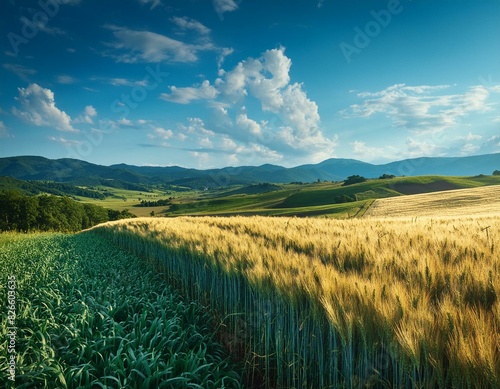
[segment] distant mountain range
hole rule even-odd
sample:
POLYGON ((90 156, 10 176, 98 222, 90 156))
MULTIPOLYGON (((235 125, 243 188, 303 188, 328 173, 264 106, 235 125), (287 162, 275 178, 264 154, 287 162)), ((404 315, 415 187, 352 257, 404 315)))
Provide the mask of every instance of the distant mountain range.
POLYGON ((61 159, 53 160, 37 156, 24 156, 0 158, 0 176, 7 176, 22 180, 39 180, 69 183, 76 185, 105 185, 130 189, 141 189, 146 186, 161 184, 179 185, 197 188, 212 188, 236 184, 306 182, 312 182, 318 180, 341 181, 351 175, 359 175, 369 178, 374 178, 384 174, 393 174, 397 176, 439 175, 456 176, 470 176, 482 174, 490 175, 495 170, 500 170, 500 153, 463 157, 441 157, 408 159, 380 165, 376 165, 352 159, 329 159, 317 164, 310 164, 289 168, 268 164, 257 166, 227 167, 219 169, 198 170, 175 166, 167 167, 152 167, 121 164, 109 166, 98 165, 76 159, 61 159))

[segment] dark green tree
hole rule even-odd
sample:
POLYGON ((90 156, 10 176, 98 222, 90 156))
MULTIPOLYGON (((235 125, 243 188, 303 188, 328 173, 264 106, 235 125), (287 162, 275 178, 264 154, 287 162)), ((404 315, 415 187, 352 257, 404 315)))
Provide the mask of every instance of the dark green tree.
POLYGON ((365 177, 358 175, 352 175, 348 177, 347 178, 342 185, 343 186, 345 186, 354 184, 364 182, 367 180, 365 177))
POLYGON ((28 232, 37 229, 37 221, 39 209, 38 197, 34 196, 24 196, 21 201, 20 208, 20 224, 18 229, 24 232, 28 232))
POLYGON ((8 230, 17 230, 20 224, 21 206, 21 201, 23 197, 20 191, 16 190, 7 190, 0 193, 0 229, 5 231, 8 230))

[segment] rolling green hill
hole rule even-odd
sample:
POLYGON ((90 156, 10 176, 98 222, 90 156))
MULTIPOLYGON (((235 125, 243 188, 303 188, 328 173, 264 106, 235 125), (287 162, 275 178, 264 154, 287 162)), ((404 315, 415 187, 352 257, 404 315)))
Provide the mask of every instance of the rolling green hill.
POLYGON ((199 195, 177 199, 170 208, 164 210, 163 214, 172 216, 183 215, 254 215, 311 216, 350 217, 361 216, 375 199, 385 198, 417 193, 427 193, 454 189, 471 188, 488 185, 500 185, 500 177, 496 176, 458 177, 433 176, 422 176, 420 177, 398 177, 391 179, 373 179, 362 183, 346 186, 336 183, 291 184, 281 185, 279 189, 268 192, 247 194, 243 193, 248 187, 236 190, 207 195, 199 195))
POLYGON ((274 215, 321 216, 348 218, 361 216, 375 199, 415 194, 500 184, 500 176, 481 175, 459 176, 457 172, 482 172, 490 174, 500 166, 500 153, 488 155, 458 158, 423 158, 401 161, 383 165, 374 165, 350 159, 330 159, 314 165, 305 165, 289 168, 273 165, 230 167, 207 170, 186 169, 178 166, 164 167, 141 167, 122 164, 107 167, 70 159, 51 160, 40 157, 20 157, 0 158, 0 177, 0 191, 6 189, 18 189, 27 194, 33 195, 47 193, 63 196, 71 196, 82 202, 99 205, 122 212, 129 210, 138 216, 221 215, 274 215), (404 168, 411 175, 384 179, 376 178, 352 185, 346 185, 342 183, 351 173, 369 178, 400 171, 404 168), (430 171, 436 174, 416 176, 419 171, 430 171), (137 206, 146 201, 154 206, 137 206), (455 171, 455 175, 436 175, 450 173, 455 171))

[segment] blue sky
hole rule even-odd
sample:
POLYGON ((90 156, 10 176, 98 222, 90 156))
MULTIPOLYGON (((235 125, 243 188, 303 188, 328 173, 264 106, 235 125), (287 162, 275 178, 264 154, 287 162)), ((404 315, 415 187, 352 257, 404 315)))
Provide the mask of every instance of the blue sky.
POLYGON ((319 162, 330 157, 349 158, 378 163, 423 156, 462 156, 500 152, 500 2, 484 0, 391 0, 387 1, 315 0, 47 0, 33 1, 5 0, 0 3, 2 46, 0 54, 0 156, 39 155, 51 158, 75 158, 106 165, 118 163, 203 168, 271 163, 286 166, 319 162))

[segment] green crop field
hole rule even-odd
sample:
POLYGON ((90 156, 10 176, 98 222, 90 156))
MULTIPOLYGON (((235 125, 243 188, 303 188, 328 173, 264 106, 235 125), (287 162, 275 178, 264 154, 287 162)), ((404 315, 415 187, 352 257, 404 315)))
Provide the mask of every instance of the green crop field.
POLYGON ((0 291, 2 319, 0 330, 0 387, 12 388, 241 388, 240 377, 232 368, 223 349, 215 340, 212 316, 197 303, 184 300, 151 267, 93 234, 64 235, 60 234, 19 235, 3 234, 0 238, 0 291))

